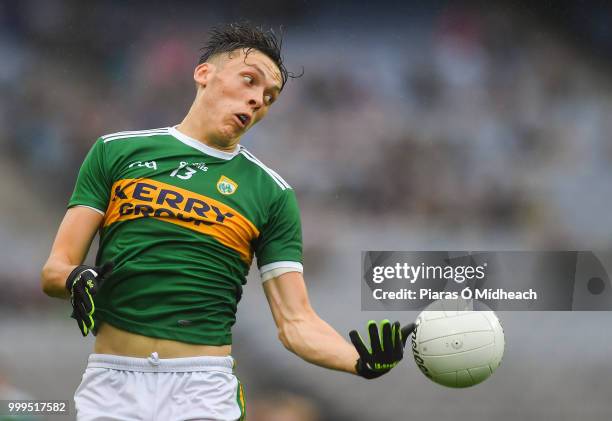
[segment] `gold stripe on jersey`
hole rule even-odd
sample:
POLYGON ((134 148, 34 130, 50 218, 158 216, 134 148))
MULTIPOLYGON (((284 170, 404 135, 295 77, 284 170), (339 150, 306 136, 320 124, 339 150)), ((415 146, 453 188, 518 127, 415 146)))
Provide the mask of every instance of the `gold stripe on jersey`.
POLYGON ((169 184, 149 179, 122 179, 113 184, 111 192, 111 199, 102 225, 106 227, 116 222, 148 217, 179 225, 210 236, 214 238, 224 245, 236 251, 246 263, 250 264, 252 257, 251 241, 259 236, 259 231, 253 223, 234 209, 215 199, 169 184))

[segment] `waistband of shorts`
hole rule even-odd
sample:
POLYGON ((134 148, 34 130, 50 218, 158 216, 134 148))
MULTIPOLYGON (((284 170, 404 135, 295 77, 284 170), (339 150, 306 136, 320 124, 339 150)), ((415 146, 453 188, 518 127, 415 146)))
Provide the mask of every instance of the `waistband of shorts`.
POLYGON ((228 373, 233 373, 234 359, 230 356, 223 357, 209 356, 163 359, 158 357, 157 353, 153 352, 149 357, 145 358, 130 357, 107 354, 91 354, 89 355, 87 368, 104 368, 124 371, 147 372, 184 372, 207 371, 216 371, 228 373))

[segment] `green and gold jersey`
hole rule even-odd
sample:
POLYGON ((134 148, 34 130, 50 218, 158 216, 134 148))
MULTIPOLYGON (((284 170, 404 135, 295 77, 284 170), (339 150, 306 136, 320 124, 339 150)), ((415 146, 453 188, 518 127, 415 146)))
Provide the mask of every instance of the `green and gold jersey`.
POLYGON ((147 336, 198 344, 216 345, 231 344, 231 330, 248 271, 255 254, 261 272, 280 267, 290 267, 302 270, 302 244, 299 211, 294 191, 278 174, 264 165, 241 145, 232 154, 211 148, 171 128, 115 133, 98 138, 82 165, 68 207, 86 206, 105 214, 99 231, 100 245, 96 259, 97 265, 113 259, 116 268, 95 296, 95 317, 127 331, 147 336))

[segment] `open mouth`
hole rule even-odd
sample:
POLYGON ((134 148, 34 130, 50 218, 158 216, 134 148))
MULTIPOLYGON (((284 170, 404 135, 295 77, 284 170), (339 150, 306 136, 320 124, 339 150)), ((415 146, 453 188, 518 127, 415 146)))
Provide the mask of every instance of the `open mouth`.
POLYGON ((241 127, 244 128, 249 125, 250 120, 250 116, 247 114, 239 113, 235 115, 241 127))

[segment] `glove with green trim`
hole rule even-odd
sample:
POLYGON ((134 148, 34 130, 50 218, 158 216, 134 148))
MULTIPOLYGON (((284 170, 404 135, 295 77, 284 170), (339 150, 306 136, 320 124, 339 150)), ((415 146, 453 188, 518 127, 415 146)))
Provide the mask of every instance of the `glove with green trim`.
POLYGON ((95 306, 93 297, 96 293, 103 280, 112 272, 113 266, 112 260, 99 267, 95 267, 84 265, 77 266, 69 275, 66 282, 66 288, 70 293, 70 300, 73 310, 71 317, 75 319, 83 336, 87 336, 89 332, 94 330, 95 326, 93 315, 95 310, 95 306))
POLYGON ((385 319, 380 324, 380 333, 375 321, 368 321, 368 329, 370 340, 371 350, 367 348, 362 338, 356 330, 352 330, 349 334, 350 338, 360 357, 357 361, 355 367, 358 375, 367 379, 373 379, 379 377, 388 372, 398 364, 402 360, 405 343, 416 326, 412 323, 400 329, 400 323, 396 322, 391 325, 390 321, 385 319))

